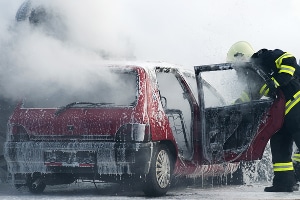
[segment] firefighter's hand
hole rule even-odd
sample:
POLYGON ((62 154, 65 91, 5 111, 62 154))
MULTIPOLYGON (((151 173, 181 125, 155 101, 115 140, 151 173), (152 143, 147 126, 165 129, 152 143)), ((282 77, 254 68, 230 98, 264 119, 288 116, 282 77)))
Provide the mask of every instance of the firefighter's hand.
POLYGON ((266 83, 269 90, 267 97, 268 96, 272 98, 275 99, 277 95, 277 89, 273 81, 271 80, 269 81, 266 82, 266 83))

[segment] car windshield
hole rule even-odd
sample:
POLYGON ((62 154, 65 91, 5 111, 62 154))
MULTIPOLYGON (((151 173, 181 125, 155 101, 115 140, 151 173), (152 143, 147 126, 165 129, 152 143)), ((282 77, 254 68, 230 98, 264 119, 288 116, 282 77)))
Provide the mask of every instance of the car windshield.
POLYGON ((76 84, 75 83, 62 86, 63 85, 56 85, 47 92, 43 92, 43 95, 37 95, 26 97, 23 106, 25 108, 60 108, 72 104, 72 107, 85 107, 108 106, 133 106, 136 104, 138 91, 138 78, 136 70, 121 70, 111 69, 100 73, 89 73, 89 77, 79 78, 76 84))

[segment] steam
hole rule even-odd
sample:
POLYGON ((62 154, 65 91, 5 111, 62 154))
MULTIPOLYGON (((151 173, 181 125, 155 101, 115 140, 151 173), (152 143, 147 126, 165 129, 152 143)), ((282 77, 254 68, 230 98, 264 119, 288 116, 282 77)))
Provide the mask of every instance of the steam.
POLYGON ((238 40, 247 40, 257 50, 261 48, 281 48, 294 54, 298 58, 300 54, 297 42, 297 31, 288 31, 278 29, 278 22, 282 23, 282 17, 276 13, 282 12, 282 6, 292 11, 286 15, 289 23, 284 26, 289 30, 293 30, 299 25, 299 3, 295 0, 285 2, 278 0, 274 4, 273 0, 244 2, 237 0, 222 2, 216 0, 208 1, 191 0, 187 2, 182 0, 149 1, 131 0, 74 0, 31 0, 31 8, 44 7, 51 19, 45 23, 41 23, 36 25, 30 24, 28 19, 16 23, 15 16, 19 8, 26 0, 2 0, 0 4, 0 97, 15 99, 25 95, 41 94, 54 90, 53 86, 78 85, 78 81, 74 83, 70 81, 87 73, 85 69, 90 61, 117 60, 136 60, 165 61, 182 65, 192 70, 194 65, 221 63, 225 61, 226 54, 230 46, 238 40), (272 9, 264 10, 270 4, 276 5, 272 9), (255 15, 248 16, 250 11, 257 11, 255 15), (274 19, 266 23, 263 19, 274 19))
POLYGON ((113 16, 108 15, 113 7, 109 1, 103 1, 95 3, 95 1, 87 0, 84 4, 67 0, 65 1, 50 0, 46 1, 25 1, 24 5, 31 6, 29 11, 24 19, 17 21, 11 19, 5 23, 0 23, 5 31, 0 34, 0 83, 1 97, 16 100, 25 96, 35 97, 40 98, 46 94, 50 95, 59 91, 67 91, 74 90, 74 92, 90 88, 89 81, 96 73, 99 79, 107 80, 111 82, 115 82, 107 71, 100 70, 101 66, 95 69, 90 67, 91 63, 98 63, 110 59, 132 59, 134 56, 130 53, 132 52, 127 42, 123 43, 119 41, 126 36, 119 35, 118 24, 114 23, 113 16), (42 8, 46 11, 46 20, 35 23, 29 23, 29 17, 31 9, 42 8))

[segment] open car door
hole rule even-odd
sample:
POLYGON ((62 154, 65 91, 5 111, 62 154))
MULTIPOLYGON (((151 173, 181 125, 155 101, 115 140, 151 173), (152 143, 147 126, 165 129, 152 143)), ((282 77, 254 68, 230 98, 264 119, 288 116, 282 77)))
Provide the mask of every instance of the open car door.
POLYGON ((285 101, 281 93, 274 99, 267 97, 242 103, 235 103, 235 100, 239 98, 245 88, 251 86, 248 84, 256 84, 250 81, 240 81, 237 75, 236 71, 230 63, 223 63, 219 64, 198 66, 194 66, 197 82, 199 103, 201 115, 201 141, 203 149, 203 156, 205 160, 211 163, 234 162, 244 160, 254 160, 261 159, 266 145, 271 136, 282 127, 284 115, 285 101))

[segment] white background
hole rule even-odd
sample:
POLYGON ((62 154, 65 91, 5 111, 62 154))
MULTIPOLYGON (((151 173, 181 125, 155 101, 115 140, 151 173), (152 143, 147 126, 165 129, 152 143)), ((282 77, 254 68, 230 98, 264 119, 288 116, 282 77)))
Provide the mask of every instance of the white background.
MULTIPOLYGON (((81 62, 94 58, 98 49, 103 50, 120 59, 133 59, 151 61, 164 61, 183 65, 187 68, 191 68, 195 65, 224 62, 228 50, 232 44, 240 40, 245 40, 252 44, 255 50, 262 48, 274 49, 278 48, 291 53, 300 58, 299 38, 300 22, 300 1, 296 0, 180 0, 62 0, 43 1, 53 5, 64 14, 69 31, 65 40, 56 39, 48 36, 38 30, 19 29, 15 32, 15 14, 23 0, 0 0, 0 86, 2 95, 12 98, 24 90, 20 85, 25 86, 28 91, 48 91, 43 88, 35 90, 31 88, 37 86, 37 74, 45 76, 49 74, 54 74, 59 69, 54 67, 56 63, 71 61, 78 62, 79 58, 81 62)), ((160 199, 294 199, 300 196, 300 192, 290 193, 263 193, 264 184, 238 187, 206 188, 180 188, 169 192, 167 196, 160 199)), ((45 194, 34 198, 43 199, 118 199, 145 198, 139 193, 122 193, 118 196, 114 193, 108 193, 104 196, 95 192, 93 187, 84 188, 75 186, 59 188, 46 189, 45 194)), ((25 192, 18 193, 8 185, 0 185, 0 199, 34 199, 29 193, 25 192)))
MULTIPOLYGON (((62 1, 51 0, 64 9, 66 15, 74 18, 68 22, 72 25, 73 37, 77 44, 96 48, 100 47, 117 52, 125 50, 140 60, 160 60, 188 66, 221 62, 225 60, 227 51, 232 44, 240 40, 247 40, 256 51, 263 47, 271 49, 278 48, 288 51, 300 58, 299 38, 300 24, 300 1, 296 0, 221 0, 114 0, 66 0, 62 1)), ((6 37, 3 31, 13 18, 18 7, 24 0, 0 0, 0 25, 2 38, 6 37)))

